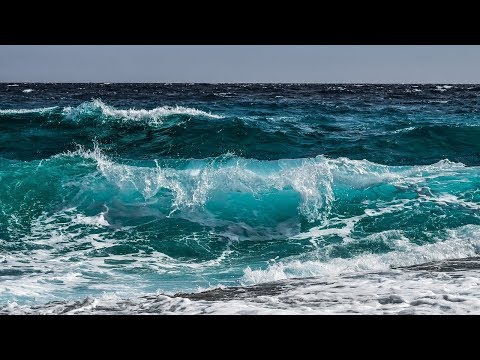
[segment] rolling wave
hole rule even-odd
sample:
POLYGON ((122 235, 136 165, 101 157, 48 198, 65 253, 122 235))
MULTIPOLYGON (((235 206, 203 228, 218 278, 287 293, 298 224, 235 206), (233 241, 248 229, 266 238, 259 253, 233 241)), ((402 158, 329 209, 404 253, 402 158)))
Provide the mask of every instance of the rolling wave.
POLYGON ((209 118, 220 119, 224 117, 193 108, 178 106, 163 106, 148 110, 146 109, 118 109, 112 106, 105 104, 101 99, 96 99, 89 102, 83 103, 75 107, 67 107, 61 108, 57 106, 51 107, 27 109, 0 109, 0 115, 20 115, 25 114, 36 115, 50 115, 61 114, 65 120, 80 122, 86 119, 95 118, 104 123, 115 120, 132 121, 139 121, 155 125, 161 124, 163 119, 167 117, 176 115, 199 116, 209 118))
POLYGON ((127 121, 143 121, 152 124, 160 124, 165 117, 177 115, 199 116, 218 119, 222 118, 222 116, 209 113, 198 109, 179 106, 164 106, 155 108, 150 110, 142 109, 117 109, 104 103, 98 99, 88 103, 84 103, 74 108, 70 107, 64 108, 62 112, 69 120, 79 121, 86 117, 96 116, 101 118, 104 122, 110 119, 119 119, 127 121))
POLYGON ((91 149, 80 147, 74 151, 62 153, 41 161, 1 160, 0 175, 0 230, 4 235, 0 247, 5 253, 16 254, 14 258, 4 258, 3 271, 6 279, 0 287, 0 294, 13 299, 66 297, 65 289, 57 284, 67 284, 73 295, 78 287, 87 285, 101 293, 114 291, 127 297, 140 288, 146 293, 156 288, 193 290, 195 285, 238 284, 248 285, 301 277, 329 277, 368 271, 386 271, 392 267, 413 265, 431 261, 477 255, 479 251, 478 237, 480 198, 478 192, 478 168, 444 160, 427 166, 388 166, 367 161, 319 156, 311 158, 264 161, 241 158, 230 154, 208 159, 163 159, 138 161, 115 159, 102 152, 98 144, 91 149), (138 270, 158 277, 159 284, 148 275, 144 283, 138 283, 138 270), (418 216, 418 212, 444 214, 450 221, 446 229, 444 217, 418 216), (22 282, 7 279, 14 274, 23 278, 22 282), (28 270, 22 264, 26 255, 30 260, 28 270), (124 282, 130 277, 135 288, 124 282), (54 272, 56 282, 47 282, 54 272), (219 272, 215 281, 209 277, 219 272), (180 272, 184 282, 177 281, 180 272))
POLYGON ((276 160, 288 157, 295 158, 308 158, 320 153, 332 158, 345 157, 353 159, 368 159, 374 162, 395 165, 429 164, 446 158, 469 165, 480 165, 479 126, 475 119, 462 121, 439 123, 433 120, 427 120, 414 124, 410 121, 386 121, 381 125, 365 123, 360 127, 356 121, 343 123, 321 113, 317 114, 300 115, 293 113, 280 116, 269 116, 268 112, 250 115, 233 112, 225 116, 193 108, 164 106, 151 109, 118 109, 99 100, 93 100, 74 107, 52 107, 25 109, 0 109, 0 128, 5 134, 16 133, 17 137, 3 136, 0 156, 26 160, 48 157, 60 151, 71 150, 73 142, 87 146, 95 139, 109 145, 107 152, 130 158, 176 157, 181 158, 198 157, 202 158, 218 156, 229 151, 243 157, 264 160, 276 160), (38 141, 40 136, 52 141, 38 141))
MULTIPOLYGON (((269 218, 274 223, 298 216, 310 223, 321 222, 329 217, 334 202, 349 200, 411 198, 442 202, 458 202, 459 206, 469 207, 469 201, 461 203, 461 199, 453 195, 449 198, 441 194, 457 189, 463 193, 476 183, 464 184, 460 187, 456 182, 459 176, 474 180, 478 169, 445 160, 427 166, 389 166, 373 163, 366 160, 353 160, 346 158, 331 159, 321 155, 313 158, 295 159, 286 159, 267 161, 247 159, 228 154, 219 157, 206 159, 167 159, 118 162, 104 154, 96 144, 92 150, 81 146, 76 150, 63 153, 46 160, 32 162, 26 166, 22 163, 9 162, 10 166, 24 167, 20 180, 17 176, 10 181, 17 181, 17 188, 31 174, 29 168, 44 169, 43 176, 57 178, 59 188, 62 183, 71 181, 70 177, 86 171, 81 177, 90 182, 89 189, 103 189, 108 184, 110 194, 113 190, 122 197, 128 197, 146 202, 153 201, 169 214, 201 209, 206 209, 220 218, 241 219, 246 222, 261 219, 267 223, 269 218), (100 178, 88 176, 91 172, 100 174, 100 178), (441 186, 437 184, 439 178, 443 181, 441 186)), ((13 185, 4 182, 5 189, 13 185)), ((7 165, 4 171, 10 171, 7 165)))

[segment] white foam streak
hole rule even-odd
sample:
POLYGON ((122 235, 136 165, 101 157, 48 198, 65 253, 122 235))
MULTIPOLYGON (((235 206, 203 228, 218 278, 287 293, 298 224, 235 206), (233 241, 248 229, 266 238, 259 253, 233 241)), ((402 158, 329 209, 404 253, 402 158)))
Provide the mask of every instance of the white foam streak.
POLYGON ((44 107, 46 108, 42 108, 22 109, 0 109, 0 114, 3 115, 28 114, 39 113, 41 114, 50 112, 56 109, 58 109, 58 107, 44 107))
POLYGON ((330 219, 320 226, 312 227, 307 231, 292 237, 292 239, 310 239, 314 240, 333 235, 337 235, 341 237, 345 240, 348 240, 350 235, 354 229, 356 224, 363 219, 369 217, 375 217, 390 213, 404 210, 405 208, 412 200, 404 199, 395 201, 380 209, 364 209, 365 214, 345 218, 335 217, 330 219), (340 227, 336 226, 344 225, 340 227))
POLYGON ((411 127, 410 127, 399 129, 392 131, 392 134, 394 134, 408 132, 412 131, 416 129, 417 128, 413 126, 411 127))
POLYGON ((452 88, 454 86, 450 85, 437 85, 435 90, 443 92, 448 90, 452 88))
MULTIPOLYGON (((244 270, 243 283, 247 285, 299 277, 318 277, 333 276, 364 271, 389 271, 391 267, 408 266, 433 261, 468 257, 475 256, 480 250, 480 225, 467 225, 462 227, 448 231, 449 239, 430 244, 420 246, 413 243, 399 230, 391 230, 378 233, 357 241, 380 241, 395 249, 385 254, 363 254, 349 259, 335 258, 328 260, 307 260, 294 258, 270 265, 266 270, 252 270, 249 266, 244 270)), ((313 251, 309 256, 314 259, 319 254, 313 251)))
POLYGON ((118 109, 108 105, 98 99, 88 103, 84 103, 75 108, 69 107, 63 108, 63 114, 68 118, 74 120, 80 119, 84 116, 97 111, 105 118, 101 120, 106 121, 110 118, 117 118, 130 121, 146 121, 152 124, 162 124, 164 118, 173 115, 180 115, 201 116, 218 119, 223 118, 222 116, 209 113, 198 109, 179 106, 164 106, 155 108, 150 110, 142 109, 118 109))

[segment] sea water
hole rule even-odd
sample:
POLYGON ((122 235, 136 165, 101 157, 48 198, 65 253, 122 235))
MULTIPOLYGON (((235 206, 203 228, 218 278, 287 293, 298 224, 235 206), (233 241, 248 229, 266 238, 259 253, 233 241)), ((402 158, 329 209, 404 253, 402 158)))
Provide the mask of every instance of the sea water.
POLYGON ((480 313, 480 215, 480 85, 208 84, 0 84, 0 313, 238 313, 243 314, 326 313, 480 313))

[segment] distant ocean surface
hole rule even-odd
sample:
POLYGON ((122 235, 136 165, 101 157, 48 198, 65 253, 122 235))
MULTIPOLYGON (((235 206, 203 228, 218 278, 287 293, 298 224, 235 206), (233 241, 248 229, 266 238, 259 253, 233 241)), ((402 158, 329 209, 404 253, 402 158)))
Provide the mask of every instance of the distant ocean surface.
POLYGON ((92 313, 231 314, 359 313, 364 314, 439 314, 480 313, 480 161, 480 85, 158 84, 4 84, 0 84, 0 314, 88 314, 92 313))

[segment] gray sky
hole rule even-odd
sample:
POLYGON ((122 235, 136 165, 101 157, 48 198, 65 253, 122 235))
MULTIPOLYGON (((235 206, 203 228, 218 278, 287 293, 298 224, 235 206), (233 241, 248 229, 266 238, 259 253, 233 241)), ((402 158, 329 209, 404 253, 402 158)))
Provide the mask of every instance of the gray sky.
POLYGON ((251 82, 382 83, 480 83, 480 46, 406 46, 402 45, 354 46, 347 45, 331 46, 309 46, 231 45, 203 46, 193 45, 165 46, 161 45, 149 46, 27 46, 0 46, 0 82, 214 82, 251 82))

